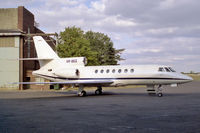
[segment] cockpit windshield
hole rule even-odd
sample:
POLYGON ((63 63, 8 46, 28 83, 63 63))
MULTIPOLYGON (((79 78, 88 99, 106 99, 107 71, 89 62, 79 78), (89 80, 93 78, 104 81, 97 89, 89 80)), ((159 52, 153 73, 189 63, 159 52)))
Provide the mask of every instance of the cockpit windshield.
POLYGON ((163 67, 159 67, 158 71, 160 72, 164 72, 164 68, 163 67))
POLYGON ((173 72, 177 72, 175 70, 170 67, 168 68, 173 72))
POLYGON ((165 68, 166 72, 170 72, 170 69, 166 67, 165 68))
POLYGON ((159 67, 158 70, 160 72, 177 72, 175 70, 170 67, 159 67))

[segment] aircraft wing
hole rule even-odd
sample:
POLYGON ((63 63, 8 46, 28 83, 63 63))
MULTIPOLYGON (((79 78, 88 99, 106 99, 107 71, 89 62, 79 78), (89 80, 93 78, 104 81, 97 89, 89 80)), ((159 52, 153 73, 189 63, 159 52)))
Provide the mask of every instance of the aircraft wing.
POLYGON ((88 85, 92 85, 107 84, 111 84, 114 82, 110 80, 106 81, 102 80, 104 81, 94 80, 90 81, 86 81, 82 80, 84 81, 72 81, 58 82, 15 82, 10 84, 73 84, 88 85))

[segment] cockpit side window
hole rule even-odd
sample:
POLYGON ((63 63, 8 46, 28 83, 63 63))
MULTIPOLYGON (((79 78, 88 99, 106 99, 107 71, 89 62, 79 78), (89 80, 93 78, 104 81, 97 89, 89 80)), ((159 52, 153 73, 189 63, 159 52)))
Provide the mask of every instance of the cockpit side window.
POLYGON ((163 67, 159 67, 158 71, 160 72, 164 72, 164 68, 163 67))
POLYGON ((177 72, 175 70, 170 67, 167 67, 173 72, 177 72))
POLYGON ((165 67, 166 72, 171 72, 169 68, 165 67))

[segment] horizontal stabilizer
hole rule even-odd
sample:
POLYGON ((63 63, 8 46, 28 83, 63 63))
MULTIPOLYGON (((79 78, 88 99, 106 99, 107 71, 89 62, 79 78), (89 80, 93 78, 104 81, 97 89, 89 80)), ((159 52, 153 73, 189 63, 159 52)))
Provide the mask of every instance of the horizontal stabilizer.
POLYGON ((53 60, 53 58, 19 58, 19 60, 53 60))

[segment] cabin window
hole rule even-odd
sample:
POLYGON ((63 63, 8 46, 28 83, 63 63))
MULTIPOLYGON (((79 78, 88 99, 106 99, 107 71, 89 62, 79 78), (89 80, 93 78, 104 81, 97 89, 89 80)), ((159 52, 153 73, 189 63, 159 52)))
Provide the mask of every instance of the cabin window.
POLYGON ((159 67, 158 71, 160 72, 164 72, 164 68, 163 67, 159 67))
POLYGON ((110 70, 108 69, 107 68, 106 73, 109 73, 110 70))
POLYGON ((98 73, 98 70, 95 70, 95 73, 98 73))
POLYGON ((127 73, 128 71, 128 69, 124 69, 124 73, 127 73))
POLYGON ((115 69, 114 70, 113 68, 112 73, 115 73, 115 69))
POLYGON ((166 67, 165 66, 165 70, 168 72, 170 72, 170 69, 166 67))
POLYGON ((102 69, 101 72, 102 73, 105 71, 102 69))
POLYGON ((118 72, 121 73, 121 69, 119 69, 118 72))
POLYGON ((134 69, 131 69, 130 72, 133 73, 134 71, 134 69))
POLYGON ((168 68, 173 72, 177 72, 175 70, 170 67, 168 68))

